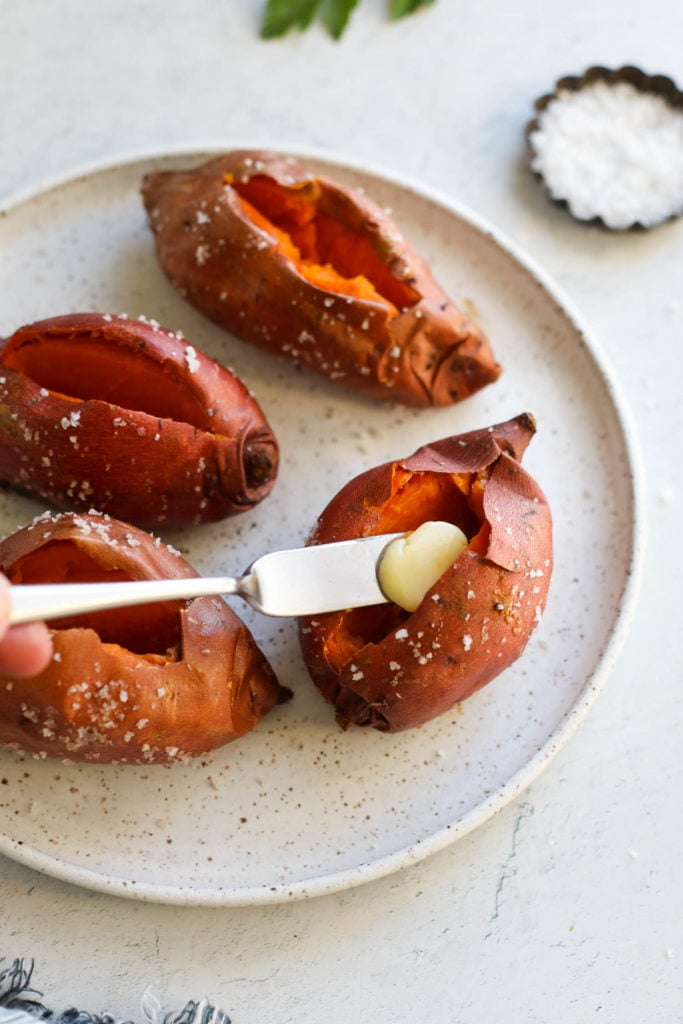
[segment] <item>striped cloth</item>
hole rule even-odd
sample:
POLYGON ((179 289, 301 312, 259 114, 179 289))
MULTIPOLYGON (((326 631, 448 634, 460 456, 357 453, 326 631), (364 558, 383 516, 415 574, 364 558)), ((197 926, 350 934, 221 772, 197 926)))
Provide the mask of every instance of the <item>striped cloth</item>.
POLYGON ((149 989, 141 998, 140 1022, 123 1021, 108 1012, 96 1013, 71 1007, 58 1012, 49 1008, 42 1002, 43 993, 34 988, 32 982, 34 967, 34 960, 16 959, 7 967, 2 967, 6 960, 0 956, 0 1024, 34 1024, 38 1021, 44 1021, 48 1024, 232 1024, 225 1012, 210 1004, 206 999, 198 1002, 189 1001, 179 1010, 163 1012, 158 1000, 149 989))

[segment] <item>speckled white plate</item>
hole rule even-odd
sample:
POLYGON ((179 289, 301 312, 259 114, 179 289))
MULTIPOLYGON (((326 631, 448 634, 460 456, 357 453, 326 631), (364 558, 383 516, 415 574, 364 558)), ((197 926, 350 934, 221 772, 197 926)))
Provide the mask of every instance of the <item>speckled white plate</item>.
MULTIPOLYGON (((209 153, 185 152, 95 168, 12 201, 0 217, 0 336, 38 318, 87 309, 153 317, 234 368, 255 391, 281 443, 283 464, 276 491, 262 506, 234 521, 167 535, 201 572, 241 571, 258 553, 302 542, 322 507, 345 481, 368 467, 408 453, 430 440, 506 419, 528 409, 540 425, 524 463, 542 485, 554 509, 556 564, 547 614, 518 663, 456 710, 419 730, 394 736, 359 730, 341 734, 300 661, 294 622, 266 619, 239 607, 283 680, 296 694, 246 738, 188 766, 127 768, 43 762, 0 750, 0 852, 38 870, 89 888, 157 902, 216 905, 276 902, 339 890, 397 870, 448 844, 488 818, 524 788, 562 746, 585 714, 616 658, 633 607, 642 550, 642 526, 634 439, 614 382, 582 325, 546 277, 499 235, 450 200, 372 170, 310 153, 303 157, 328 173, 362 187, 392 211, 405 234, 428 259, 437 279, 488 331, 505 372, 496 384, 457 407, 419 412, 372 404, 232 339, 185 304, 159 271, 138 192, 141 177, 151 166, 193 166, 209 153)), ((0 531, 6 533, 30 520, 43 507, 19 496, 0 495, 0 531)))

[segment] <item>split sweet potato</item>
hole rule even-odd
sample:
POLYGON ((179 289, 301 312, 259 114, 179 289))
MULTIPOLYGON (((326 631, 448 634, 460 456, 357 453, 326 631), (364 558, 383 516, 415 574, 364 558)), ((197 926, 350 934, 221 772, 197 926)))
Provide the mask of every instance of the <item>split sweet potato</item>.
POLYGON ((278 469, 278 444, 257 401, 235 375, 202 353, 177 333, 163 329, 153 321, 90 313, 57 317, 21 327, 0 349, 0 479, 25 493, 68 509, 97 509, 133 523, 175 525, 214 521, 249 509, 271 492, 278 469))
MULTIPOLYGON (((48 668, 32 680, 0 676, 0 743, 16 750, 44 756, 102 763, 170 763, 208 752, 247 733, 276 704, 288 698, 246 626, 221 598, 209 597, 185 601, 168 601, 52 621, 54 657, 48 668)), ((0 568, 14 584, 98 582, 197 576, 191 566, 175 551, 143 531, 103 514, 47 513, 0 542, 0 568)))
POLYGON ((410 531, 431 520, 455 523, 469 539, 466 549, 428 591, 412 614, 392 604, 309 617, 300 621, 300 637, 304 659, 315 684, 334 706, 340 726, 369 725, 384 731, 398 731, 418 726, 448 710, 494 678, 520 656, 545 607, 552 568, 552 529, 550 509, 540 488, 519 463, 536 426, 532 418, 525 413, 509 422, 428 444, 407 459, 390 462, 362 474, 343 487, 324 510, 311 537, 314 544, 389 532, 410 531))
POLYGON ((185 298, 207 316, 248 342, 298 363, 367 396, 415 406, 446 405, 461 400, 497 378, 501 370, 482 331, 461 312, 433 278, 428 267, 401 234, 390 215, 361 192, 307 170, 294 159, 267 152, 234 151, 189 170, 150 172, 141 188, 162 269, 185 298))

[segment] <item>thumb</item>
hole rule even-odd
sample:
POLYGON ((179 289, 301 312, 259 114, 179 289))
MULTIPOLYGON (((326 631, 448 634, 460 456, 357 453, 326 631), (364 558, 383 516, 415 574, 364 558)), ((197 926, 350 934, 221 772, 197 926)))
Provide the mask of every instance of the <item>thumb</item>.
POLYGON ((4 575, 0 574, 0 638, 4 635, 7 630, 11 607, 10 586, 8 580, 4 575))

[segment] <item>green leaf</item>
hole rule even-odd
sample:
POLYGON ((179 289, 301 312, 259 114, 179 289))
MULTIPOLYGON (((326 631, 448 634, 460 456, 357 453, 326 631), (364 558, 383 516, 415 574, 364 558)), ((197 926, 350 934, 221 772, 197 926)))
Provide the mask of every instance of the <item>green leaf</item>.
POLYGON ((325 9, 324 20, 325 24, 329 32, 335 39, 339 39, 347 26, 351 13, 357 4, 358 0, 329 0, 325 9))
MULTIPOLYGON (((265 39, 280 37, 292 28, 307 29, 318 14, 322 14, 322 19, 329 33, 337 40, 343 35, 352 13, 359 0, 267 0, 260 29, 260 36, 265 39)), ((394 20, 401 18, 435 2, 435 0, 389 0, 389 17, 394 20)))
POLYGON ((285 34, 290 28, 295 27, 304 30, 310 25, 323 0, 267 0, 260 31, 261 37, 266 39, 279 37, 285 34))
POLYGON ((395 20, 403 17, 409 14, 413 13, 421 7, 433 4, 436 0, 390 0, 389 5, 389 14, 391 18, 395 20))

